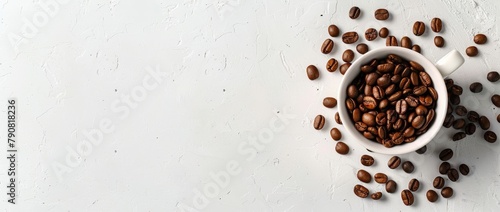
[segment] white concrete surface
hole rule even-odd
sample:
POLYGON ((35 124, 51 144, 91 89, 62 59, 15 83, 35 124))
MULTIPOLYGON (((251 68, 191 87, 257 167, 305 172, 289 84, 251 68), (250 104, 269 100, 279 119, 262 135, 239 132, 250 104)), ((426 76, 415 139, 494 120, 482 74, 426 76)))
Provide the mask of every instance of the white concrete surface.
MULTIPOLYGON (((337 95, 336 88, 341 79, 340 73, 327 73, 323 67, 329 57, 340 58, 343 49, 355 45, 344 45, 337 37, 335 51, 327 57, 318 51, 327 34, 327 26, 335 22, 343 31, 352 30, 362 33, 369 27, 388 27, 393 35, 400 37, 407 35, 416 43, 421 45, 425 56, 434 62, 453 48, 464 52, 475 33, 485 33, 489 39, 488 44, 479 46, 480 56, 466 59, 465 64, 451 77, 465 88, 463 104, 489 117, 496 132, 500 132, 500 124, 494 120, 500 112, 489 100, 491 94, 500 92, 500 85, 487 82, 484 75, 491 70, 500 70, 500 45, 499 36, 500 2, 495 0, 381 1, 312 1, 286 0, 278 1, 208 0, 166 1, 155 0, 141 1, 2 0, 0 4, 0 71, 1 131, 0 138, 5 141, 7 100, 14 97, 18 103, 18 182, 16 205, 7 204, 7 167, 5 144, 0 149, 1 211, 500 211, 500 189, 499 142, 492 144, 484 142, 480 130, 473 136, 456 143, 448 139, 453 130, 443 129, 424 155, 410 154, 401 156, 417 165, 413 175, 386 168, 388 156, 376 155, 377 165, 365 169, 371 173, 385 172, 399 184, 397 194, 385 194, 383 200, 360 199, 353 194, 353 186, 359 183, 354 174, 361 167, 359 156, 368 153, 344 134, 343 140, 352 147, 349 156, 340 156, 333 149, 335 144, 327 130, 336 125, 332 119, 336 109, 326 109, 321 104, 323 97, 337 95), (425 198, 425 191, 431 188, 431 181, 437 174, 437 153, 446 146, 456 151, 451 164, 468 163, 472 175, 460 178, 458 183, 447 182, 455 191, 455 196, 431 204, 425 198), (421 20, 428 24, 436 16, 443 20, 446 45, 440 49, 433 45, 433 34, 428 27, 424 37, 413 36, 411 28, 414 21, 421 20), (416 203, 411 207, 403 206, 399 193, 412 177, 419 179, 424 185, 416 194, 416 203), (320 80, 308 81, 304 67, 312 63, 321 68, 320 80), (311 122, 318 113, 327 116, 325 131, 313 130, 311 122), (392 18, 387 21, 376 21, 372 14, 376 8, 388 8, 392 18), (467 87, 473 81, 481 81, 486 89, 480 94, 472 95, 467 87), (348 10, 355 4, 364 11, 359 20, 348 19, 348 10)), ((385 46, 385 39, 368 42, 371 49, 385 46)), ((383 190, 383 186, 371 183, 366 186, 374 191, 383 190)))

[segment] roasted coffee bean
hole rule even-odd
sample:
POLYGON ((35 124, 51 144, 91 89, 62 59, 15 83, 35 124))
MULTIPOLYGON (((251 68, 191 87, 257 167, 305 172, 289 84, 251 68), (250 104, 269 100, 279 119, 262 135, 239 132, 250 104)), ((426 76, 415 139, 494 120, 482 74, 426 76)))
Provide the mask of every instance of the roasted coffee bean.
POLYGON ((452 106, 450 105, 452 104, 447 104, 447 109, 446 114, 449 115, 447 114, 452 114, 453 110, 452 106))
POLYGON ((420 46, 415 44, 416 45, 413 45, 411 49, 414 51, 415 51, 419 53, 421 53, 421 49, 420 46))
POLYGON ((476 127, 474 123, 470 123, 466 124, 466 125, 464 130, 467 135, 471 135, 475 133, 476 129, 476 127))
POLYGON ((439 176, 435 178, 433 182, 433 184, 434 188, 439 189, 443 188, 445 183, 445 182, 444 178, 443 178, 439 176))
POLYGON ((426 152, 427 148, 425 145, 424 146, 417 150, 416 151, 417 154, 424 154, 426 152))
POLYGON ((336 152, 342 155, 345 155, 349 153, 349 149, 348 145, 343 142, 337 142, 335 148, 336 152))
POLYGON ((326 97, 325 99, 324 97, 323 104, 324 106, 328 108, 334 108, 337 104, 337 100, 335 98, 331 97, 326 97))
POLYGON ((362 122, 366 124, 368 126, 375 126, 376 124, 375 120, 375 116, 371 114, 367 113, 364 113, 362 116, 362 122))
POLYGON ((467 115, 467 119, 472 122, 476 122, 478 121, 480 117, 478 113, 474 111, 469 111, 467 115))
POLYGON ((414 95, 420 96, 426 93, 427 91, 427 87, 425 86, 416 86, 418 87, 414 87, 413 92, 414 95))
POLYGON ((330 132, 330 134, 333 140, 334 139, 336 141, 340 140, 342 138, 342 134, 341 133, 338 129, 339 128, 332 128, 330 132))
POLYGON ((464 128, 466 123, 464 119, 460 118, 461 119, 456 119, 453 123, 453 128, 456 129, 460 129, 464 128))
POLYGON ((418 71, 422 72, 425 71, 424 69, 418 62, 414 61, 410 61, 409 64, 410 62, 411 67, 418 71))
POLYGON ((399 84, 400 80, 401 82, 402 77, 399 75, 393 75, 391 78, 391 82, 395 84, 399 84))
POLYGON ((409 37, 405 36, 401 38, 401 47, 408 48, 408 49, 412 48, 412 44, 413 46, 411 39, 409 37))
POLYGON ((388 178, 386 174, 380 173, 376 173, 374 176, 375 183, 376 182, 382 184, 387 182, 388 180, 388 178))
POLYGON ((451 166, 450 163, 446 162, 442 162, 440 166, 439 167, 439 173, 442 174, 447 174, 451 166))
POLYGON ((490 122, 488 118, 484 116, 481 116, 479 119, 479 123, 480 127, 484 130, 488 130, 490 127, 490 122))
POLYGON ((396 85, 394 84, 390 84, 385 90, 385 94, 387 95, 391 95, 395 93, 397 89, 396 85))
POLYGON ((365 81, 367 85, 371 85, 372 86, 376 85, 377 80, 380 76, 377 72, 373 72, 368 74, 365 76, 365 81))
POLYGON ((358 32, 350 31, 352 32, 347 32, 342 35, 342 41, 347 44, 351 44, 357 42, 357 41, 359 37, 360 36, 356 33, 358 32))
POLYGON ((344 51, 342 55, 342 60, 345 62, 352 62, 355 56, 353 51, 350 49, 348 49, 344 51))
POLYGON ((500 75, 499 73, 495 71, 492 71, 488 73, 487 76, 487 80, 491 82, 495 82, 499 80, 500 80, 500 75))
POLYGON ((368 28, 365 32, 365 36, 366 40, 371 41, 376 39, 378 34, 376 29, 372 28, 368 28))
POLYGON ((500 107, 500 95, 496 94, 495 94, 491 97, 491 101, 496 107, 500 107))
POLYGON ((360 121, 361 121, 362 112, 361 111, 359 108, 355 108, 357 109, 354 109, 352 113, 352 117, 353 121, 357 122, 360 121))
POLYGON ((474 37, 474 42, 477 44, 483 44, 487 42, 487 38, 486 35, 482 34, 476 34, 474 37))
POLYGON ((324 54, 327 54, 331 52, 334 46, 334 42, 330 39, 326 39, 323 43, 321 48, 321 52, 324 54))
POLYGON ((383 76, 377 79, 377 85, 383 88, 385 88, 390 85, 391 81, 390 83, 390 75, 388 74, 384 74, 383 76))
POLYGON ((396 169, 401 164, 401 160, 398 156, 394 156, 390 158, 388 162, 388 167, 391 169, 396 169))
POLYGON ((447 90, 450 90, 451 88, 454 84, 454 83, 453 79, 449 78, 444 80, 445 82, 445 83, 447 90))
POLYGON ((358 88, 354 85, 350 85, 347 90, 347 94, 349 98, 355 98, 357 97, 359 93, 358 92, 358 88))
POLYGON ((349 16, 351 19, 355 19, 359 17, 361 12, 360 8, 356 6, 352 7, 349 11, 349 16))
POLYGON ((495 143, 497 139, 497 135, 494 132, 490 131, 486 131, 484 134, 484 138, 487 142, 491 143, 495 143))
POLYGON ((379 105, 379 109, 384 110, 386 109, 389 104, 389 101, 386 99, 384 99, 380 101, 379 105))
POLYGON ((453 196, 453 189, 449 187, 444 187, 441 191, 441 195, 445 198, 449 198, 453 196))
POLYGON ((454 121, 454 116, 451 114, 447 114, 445 118, 445 120, 443 124, 444 127, 446 128, 450 128, 452 125, 454 121))
POLYGON ((405 100, 410 107, 414 107, 414 108, 418 106, 419 104, 419 103, 418 99, 413 96, 407 96, 405 99, 405 100))
POLYGON ((432 31, 436 32, 440 32, 442 29, 442 22, 440 18, 439 18, 436 17, 431 20, 431 27, 432 31))
POLYGON ((426 196, 429 202, 436 202, 438 198, 438 194, 433 190, 429 190, 426 192, 426 196))
POLYGON ((471 57, 473 57, 478 55, 478 51, 477 47, 473 46, 470 46, 466 48, 466 54, 471 57))
POLYGON ((373 157, 369 155, 362 155, 361 158, 361 164, 365 166, 371 166, 373 165, 375 161, 373 157))
POLYGON ((347 62, 343 64, 342 64, 339 69, 340 73, 343 75, 345 74, 351 65, 351 63, 347 62))
POLYGON ((340 116, 338 112, 336 112, 335 115, 335 120, 337 124, 342 125, 342 120, 341 122, 340 116))
POLYGON ((458 116, 464 116, 466 115, 468 111, 467 110, 464 106, 460 105, 458 105, 457 107, 456 105, 455 112, 458 116))
POLYGON ((388 97, 388 100, 391 102, 393 102, 401 98, 402 94, 402 93, 401 91, 397 91, 397 92, 388 97))
POLYGON ((435 46, 439 47, 443 47, 445 43, 445 41, 443 37, 441 36, 435 36, 434 38, 434 42, 435 46))
MULTIPOLYGON (((418 73, 414 72, 411 72, 410 76, 410 80, 413 86, 418 86, 419 84, 419 77, 418 73)), ((427 88, 424 90, 427 91, 427 88)))
POLYGON ((338 27, 335 25, 333 24, 328 27, 328 31, 329 35, 333 37, 337 37, 339 35, 340 31, 338 27))
POLYGON ((319 76, 319 72, 317 68, 313 65, 309 65, 306 70, 307 75, 310 80, 314 80, 318 78, 319 76))
POLYGON ((448 172, 447 174, 449 179, 453 182, 456 182, 459 178, 459 174, 457 170, 453 168, 451 168, 448 172))
POLYGON ((355 127, 358 131, 362 132, 366 131, 366 130, 368 126, 362 122, 357 122, 355 123, 355 127))
POLYGON ((414 178, 410 180, 408 186, 408 188, 409 190, 414 192, 418 190, 420 186, 420 184, 418 180, 414 178))
POLYGON ((379 36, 382 38, 386 38, 389 34, 389 30, 385 27, 384 27, 380 29, 379 32, 379 36))
POLYGON ((420 105, 416 107, 415 110, 416 115, 422 116, 427 114, 428 112, 428 111, 427 107, 423 106, 424 105, 420 105))
POLYGON ((414 197, 411 191, 406 189, 401 192, 401 197, 403 202, 406 206, 410 206, 411 205, 414 203, 414 197))
POLYGON ((413 163, 410 162, 410 161, 406 161, 402 163, 402 167, 403 171, 405 171, 407 173, 412 173, 414 171, 414 167, 413 163))
POLYGON ((377 70, 382 73, 388 73, 394 71, 395 65, 391 63, 384 63, 386 64, 381 64, 377 66, 377 70))
POLYGON ((366 171, 362 169, 360 169, 357 173, 357 178, 361 181, 365 183, 370 183, 372 178, 370 174, 366 171))
POLYGON ((365 96, 363 99, 363 105, 368 109, 372 110, 376 108, 377 106, 377 102, 375 98, 370 96, 365 96))
POLYGON ((468 175, 470 171, 468 166, 465 164, 460 164, 459 166, 459 170, 462 175, 466 176, 468 175))
MULTIPOLYGON (((426 86, 431 86, 432 83, 431 77, 424 71, 420 71, 422 72, 419 72, 419 77, 421 82, 426 86)), ((433 87, 429 87, 431 88, 433 87)))
POLYGON ((336 59, 332 58, 328 60, 326 67, 327 71, 331 72, 335 72, 337 69, 339 65, 338 61, 336 59))
POLYGON ((373 71, 376 69, 369 65, 362 65, 360 71, 361 69, 361 72, 369 74, 368 73, 374 72, 373 71))
POLYGON ((455 86, 454 84, 451 88, 451 93, 455 95, 462 95, 463 91, 463 88, 460 86, 455 84, 455 86))
POLYGON ((373 86, 367 85, 365 85, 364 90, 364 95, 367 96, 373 96, 373 86))
POLYGON ((390 14, 387 9, 377 9, 374 14, 375 18, 378 20, 387 20, 389 18, 390 14))
POLYGON ((375 192, 377 193, 373 193, 369 196, 374 200, 378 200, 382 198, 382 192, 375 192))
POLYGON ((387 36, 386 41, 386 46, 398 46, 398 42, 396 37, 392 36, 387 36))
POLYGON ((399 114, 406 114, 408 106, 407 107, 407 103, 406 100, 402 99, 401 99, 397 101, 396 106, 396 112, 399 114))
POLYGON ((422 35, 425 33, 425 24, 422 22, 420 21, 418 21, 414 23, 413 28, 413 34, 417 36, 421 36, 422 35))
POLYGON ((482 91, 483 89, 483 87, 481 83, 479 82, 475 82, 471 84, 469 88, 470 88, 470 91, 474 93, 478 93, 482 91))
POLYGON ((379 125, 385 125, 387 122, 386 113, 380 113, 376 115, 376 123, 379 125))
POLYGON ((396 182, 392 180, 388 180, 386 184, 386 191, 389 193, 394 193, 396 191, 397 187, 397 186, 396 182))
POLYGON ((313 125, 316 130, 321 130, 323 127, 325 123, 325 117, 322 115, 317 115, 315 118, 313 125))
POLYGON ((355 184, 354 191, 355 195, 356 195, 361 198, 366 198, 368 196, 369 192, 369 190, 365 187, 361 185, 357 184, 356 186, 355 184))
POLYGON ((452 158, 453 156, 453 151, 451 149, 447 148, 447 149, 442 150, 439 155, 439 157, 442 161, 446 161, 452 158))
POLYGON ((466 133, 464 132, 458 132, 454 134, 452 138, 453 141, 457 141, 462 139, 466 137, 466 133))
POLYGON ((350 98, 346 100, 346 106, 349 110, 350 111, 354 110, 356 108, 356 104, 355 100, 354 100, 351 98, 350 98))
POLYGON ((364 44, 365 43, 361 43, 356 46, 356 51, 357 49, 358 53, 363 54, 367 53, 369 50, 369 49, 368 45, 364 44))
POLYGON ((412 121, 411 123, 412 127, 416 128, 414 129, 418 129, 422 128, 425 123, 425 117, 423 116, 416 116, 412 121))

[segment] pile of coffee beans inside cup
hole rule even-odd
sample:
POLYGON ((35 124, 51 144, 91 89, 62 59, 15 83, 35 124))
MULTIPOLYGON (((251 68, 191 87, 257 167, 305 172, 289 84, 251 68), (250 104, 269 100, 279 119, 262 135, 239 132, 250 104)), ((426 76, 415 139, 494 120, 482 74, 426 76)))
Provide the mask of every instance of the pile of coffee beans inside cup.
MULTIPOLYGON (((361 67, 361 73, 351 84, 345 92, 348 97, 347 101, 340 104, 346 104, 356 128, 367 138, 387 147, 411 142, 426 131, 434 119, 434 112, 438 96, 431 80, 421 66, 413 61, 406 61, 397 55, 393 54, 385 58, 375 59, 361 67)), ((483 132, 484 140, 489 143, 495 143, 498 135, 490 129, 492 124, 488 118, 466 108, 461 102, 460 98, 464 89, 451 79, 446 79, 445 83, 449 94, 447 114, 443 126, 447 128, 452 127, 458 131, 450 136, 450 141, 458 141, 477 132, 476 123, 483 132)), ((408 186, 401 190, 400 197, 403 204, 407 206, 413 205, 417 200, 413 193, 422 190, 423 185, 433 185, 426 192, 426 197, 429 202, 436 202, 439 197, 438 193, 444 198, 453 197, 454 191, 446 182, 445 177, 452 182, 458 181, 461 175, 466 176, 470 174, 469 165, 463 164, 453 166, 450 162, 453 156, 453 149, 445 148, 436 155, 436 160, 443 161, 435 172, 443 176, 436 176, 432 182, 424 183, 413 177, 408 180, 408 186), (437 193, 434 189, 441 191, 437 193)), ((369 172, 360 168, 357 172, 357 177, 361 183, 354 186, 354 194, 361 198, 369 197, 374 200, 382 199, 385 195, 380 191, 370 191, 366 184, 370 183, 373 179, 376 183, 385 185, 385 191, 389 194, 395 193, 398 189, 398 184, 385 173, 376 173, 372 176, 369 172)), ((410 49, 420 53, 423 49, 418 45, 413 43, 410 37, 404 35, 399 41, 385 26, 380 29, 369 28, 364 31, 364 40, 369 41, 375 40, 379 37, 386 39, 386 46, 399 46, 410 49)), ((345 74, 355 58, 355 52, 348 48, 343 52, 341 61, 331 57, 326 63, 326 71, 333 72, 339 71, 341 75, 345 74)), ((330 54, 336 46, 335 38, 339 36, 341 31, 337 25, 333 24, 328 27, 328 34, 332 37, 326 39, 321 47, 321 53, 330 54)), ((394 155, 386 164, 392 170, 396 170, 400 167, 405 173, 412 174, 416 168, 413 163, 394 155)), ((336 141, 335 150, 342 155, 349 155, 350 147, 342 139, 342 135, 340 129, 334 126, 330 131, 330 136, 336 141)), ((356 31, 345 30, 340 39, 345 44, 354 44, 363 39, 356 31)), ((380 8, 374 11, 374 18, 379 21, 386 21, 392 16, 387 9, 380 8)), ((414 36, 421 36, 425 34, 426 26, 423 21, 415 21, 412 30, 414 36)), ((440 18, 436 17, 429 21, 432 32, 439 34, 443 28, 443 23, 440 18)), ((322 130, 330 116, 317 115, 312 126, 317 130, 322 130)), ((320 77, 320 71, 315 65, 309 65, 306 69, 307 76, 311 81, 320 77)), ((376 159, 371 155, 363 154, 360 160, 361 165, 368 167, 376 163, 376 159)), ((348 14, 350 19, 357 19, 364 12, 358 7, 354 6, 350 9, 348 14)), ((332 96, 324 98, 323 105, 328 108, 336 108, 337 100, 332 96)), ((486 77, 489 82, 496 83, 500 80, 500 73, 491 70, 486 77)), ((472 40, 475 44, 482 45, 488 42, 485 34, 476 34, 472 40)), ((482 93, 483 85, 477 81, 468 86, 472 93, 482 93)), ((464 51, 470 58, 479 55, 479 49, 475 46, 469 46, 464 51)), ((361 42, 354 47, 359 54, 364 54, 369 51, 369 46, 361 42)), ((434 45, 439 48, 445 46, 445 39, 437 34, 434 38, 434 45)), ((500 109, 500 95, 492 93, 491 102, 500 109)), ((333 117, 338 126, 343 124, 337 111, 333 117)), ((426 145, 415 152, 422 155, 428 150, 426 145)), ((500 113, 496 121, 500 123, 500 113)))

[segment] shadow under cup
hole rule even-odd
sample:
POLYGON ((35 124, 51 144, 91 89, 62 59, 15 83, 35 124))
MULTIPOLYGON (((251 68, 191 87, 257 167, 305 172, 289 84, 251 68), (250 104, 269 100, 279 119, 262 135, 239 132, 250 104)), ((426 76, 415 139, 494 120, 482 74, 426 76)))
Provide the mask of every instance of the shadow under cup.
POLYGON ((345 128, 353 137, 355 141, 359 143, 369 150, 378 153, 393 155, 403 154, 415 151, 427 144, 434 138, 441 128, 445 118, 448 104, 448 96, 446 87, 444 82, 443 77, 435 65, 422 55, 412 50, 400 47, 384 47, 370 51, 359 58, 351 65, 343 77, 339 89, 339 114, 345 128), (398 145, 388 148, 378 142, 367 139, 356 129, 353 122, 350 117, 350 113, 345 105, 347 97, 346 91, 351 82, 359 75, 361 66, 367 64, 372 60, 385 58, 390 54, 395 54, 403 58, 408 61, 415 61, 421 65, 432 79, 433 85, 438 94, 437 104, 436 104, 434 121, 430 125, 426 133, 418 136, 415 141, 398 145))

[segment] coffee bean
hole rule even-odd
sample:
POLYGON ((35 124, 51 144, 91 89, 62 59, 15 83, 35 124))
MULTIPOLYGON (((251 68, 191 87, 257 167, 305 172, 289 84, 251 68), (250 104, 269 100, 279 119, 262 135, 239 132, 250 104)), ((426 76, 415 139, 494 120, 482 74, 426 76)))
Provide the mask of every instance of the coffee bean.
POLYGON ((355 6, 351 8, 349 12, 349 16, 351 19, 355 19, 359 17, 361 12, 360 8, 355 6))
POLYGON ((422 35, 425 33, 425 24, 422 22, 420 21, 418 21, 414 23, 413 28, 413 34, 417 36, 421 36, 422 35))
POLYGON ((411 123, 412 127, 416 128, 414 129, 418 129, 422 128, 425 123, 425 117, 423 116, 416 116, 412 121, 411 123))
POLYGON ((442 174, 447 174, 451 166, 450 163, 446 162, 442 162, 440 166, 439 167, 439 173, 442 174))
POLYGON ((317 115, 314 120, 314 121, 313 125, 316 130, 321 130, 323 127, 325 123, 325 117, 322 115, 317 115))
POLYGON ((421 49, 420 46, 415 44, 416 45, 413 45, 411 49, 414 51, 415 51, 419 53, 421 53, 421 49))
POLYGON ((362 65, 360 71, 361 69, 361 72, 369 74, 367 73, 370 73, 374 71, 374 67, 373 67, 369 65, 362 65))
POLYGON ((359 108, 355 108, 357 109, 354 109, 352 113, 352 117, 353 121, 357 122, 361 121, 362 112, 361 111, 359 108))
POLYGON ((443 37, 441 36, 435 36, 434 40, 434 44, 438 47, 443 47, 445 43, 445 41, 443 37))
POLYGON ((361 158, 361 164, 365 166, 371 166, 373 165, 375 161, 373 157, 369 155, 362 155, 361 158))
POLYGON ((416 151, 417 154, 424 154, 426 152, 427 148, 425 145, 424 146, 417 150, 416 151))
POLYGON ((477 44, 483 44, 487 42, 487 38, 486 35, 482 34, 476 34, 474 37, 474 42, 477 44))
POLYGON ((373 72, 373 73, 368 74, 365 76, 365 80, 366 84, 372 86, 376 85, 377 80, 380 76, 377 72, 373 72))
POLYGON ((387 182, 388 180, 388 178, 386 174, 380 173, 376 173, 374 176, 375 183, 376 182, 382 184, 387 182))
POLYGON ((425 71, 424 69, 418 62, 414 61, 410 61, 409 64, 410 62, 410 66, 416 70, 421 72, 425 71))
POLYGON ((351 44, 356 42, 358 40, 359 36, 357 32, 351 31, 352 32, 347 32, 342 35, 342 41, 347 44, 351 44))
POLYGON ((342 138, 342 134, 341 133, 338 129, 339 128, 332 128, 330 132, 330 134, 333 140, 334 139, 336 141, 340 140, 342 138))
POLYGON ((387 180, 386 187, 386 191, 389 193, 394 193, 396 191, 397 187, 397 185, 395 181, 391 180, 389 180, 388 182, 387 180))
POLYGON ((474 123, 469 123, 465 126, 465 130, 464 130, 467 135, 471 135, 475 133, 476 129, 476 127, 474 123))
POLYGON ((342 55, 342 60, 345 62, 352 62, 352 60, 353 60, 355 56, 353 51, 350 49, 348 49, 344 51, 342 55))
POLYGON ((426 192, 426 196, 429 202, 436 202, 438 198, 438 194, 433 190, 429 190, 426 192))
POLYGON ((442 22, 440 18, 439 18, 436 17, 431 20, 431 27, 432 31, 436 32, 440 32, 442 29, 442 22))
POLYGON ((355 127, 358 131, 362 132, 366 131, 366 130, 368 126, 362 122, 357 122, 355 123, 355 127))
POLYGON ((374 14, 375 18, 378 20, 387 20, 389 18, 390 14, 387 9, 377 9, 374 14))
POLYGON ((455 86, 454 84, 451 88, 451 93, 455 95, 462 95, 463 91, 463 88, 460 86, 455 84, 455 86))
POLYGON ((474 93, 478 93, 482 91, 483 89, 483 87, 481 83, 479 82, 475 82, 471 84, 469 88, 470 88, 470 91, 474 93))
POLYGON ((367 96, 363 97, 363 105, 368 109, 372 110, 376 108, 377 106, 377 102, 375 98, 370 96, 367 96))
POLYGON ((410 180, 408 186, 408 188, 409 190, 414 192, 418 190, 420 186, 420 184, 418 180, 414 178, 410 180))
POLYGON ((338 112, 336 112, 335 115, 335 120, 337 124, 342 125, 342 121, 341 120, 338 112))
POLYGON ((411 191, 406 189, 401 192, 401 197, 403 202, 406 206, 410 206, 411 205, 414 203, 414 197, 411 191))
POLYGON ((467 119, 472 122, 476 122, 478 121, 480 117, 478 113, 474 111, 469 111, 467 115, 467 119))
POLYGON ((407 103, 406 100, 402 99, 401 99, 397 101, 396 106, 396 112, 399 114, 406 114, 408 106, 407 107, 407 103))
POLYGON ((486 131, 484 134, 484 138, 487 142, 491 143, 495 143, 497 139, 497 135, 494 132, 490 131, 486 131))
POLYGON ((453 128, 456 129, 460 129, 464 128, 466 123, 464 119, 460 118, 461 119, 456 119, 453 123, 453 128))
POLYGON ((356 186, 355 184, 354 191, 355 195, 356 195, 361 198, 366 198, 368 196, 369 192, 369 190, 365 187, 361 185, 357 184, 356 186))
POLYGON ((339 35, 340 31, 338 27, 335 25, 333 24, 328 27, 328 32, 331 37, 337 37, 339 35))
POLYGON ((456 182, 459 178, 459 174, 457 170, 453 168, 451 168, 448 172, 447 174, 449 179, 453 182, 456 182))
POLYGON ((307 75, 310 80, 314 80, 318 78, 319 76, 319 72, 317 68, 313 65, 309 65, 306 70, 307 75))
POLYGON ((413 46, 411 39, 409 37, 405 36, 401 38, 401 47, 408 48, 408 49, 412 48, 412 44, 413 46))
POLYGON ((453 151, 451 149, 447 148, 447 149, 442 150, 439 155, 439 157, 442 161, 446 161, 452 158, 453 156, 453 151))
POLYGON ((375 40, 376 39, 378 34, 377 35, 377 30, 373 28, 368 28, 365 32, 365 36, 366 40, 371 41, 375 40))
POLYGON ((369 51, 369 49, 368 45, 364 44, 365 43, 361 43, 356 46, 356 50, 361 54, 364 54, 369 51))
POLYGON ((326 67, 327 71, 331 72, 335 72, 337 70, 338 66, 339 65, 337 60, 333 58, 332 58, 328 60, 326 67))
POLYGON ((451 114, 447 114, 445 118, 445 120, 443 124, 444 127, 446 128, 450 128, 452 125, 454 121, 454 116, 451 114))
POLYGON ((392 36, 388 36, 386 39, 386 46, 398 46, 398 42, 396 37, 392 36))
POLYGON ((328 108, 334 108, 337 104, 337 100, 335 98, 331 97, 326 97, 325 99, 324 97, 323 104, 324 106, 328 108))
POLYGON ((365 183, 370 183, 372 178, 370 174, 366 171, 362 169, 357 172, 357 178, 361 181, 365 183))
POLYGON ((379 36, 382 38, 386 38, 389 34, 389 30, 385 27, 384 27, 380 29, 379 32, 379 36))
POLYGON ((457 141, 462 139, 466 137, 466 133, 464 132, 458 132, 454 134, 452 138, 453 141, 457 141))
POLYGON ((496 94, 494 94, 491 98, 492 103, 497 107, 500 107, 500 95, 496 94))
POLYGON ((459 166, 459 170, 462 175, 466 176, 468 175, 470 171, 468 166, 465 164, 460 164, 459 166))
POLYGON ((377 193, 373 193, 369 196, 374 200, 378 200, 382 198, 382 193, 380 192, 375 192, 377 193))
POLYGON ((460 105, 458 105, 457 107, 456 105, 455 112, 458 116, 462 116, 466 115, 468 111, 467 110, 464 106, 460 105))
POLYGON ((445 182, 444 178, 443 178, 439 176, 435 178, 433 182, 433 184, 434 188, 439 189, 443 188, 445 183, 445 182))
POLYGON ((403 161, 402 167, 403 171, 405 171, 407 173, 412 173, 414 170, 414 165, 409 161, 405 161, 404 163, 403 161))
POLYGON ((375 120, 375 116, 371 114, 367 113, 364 113, 362 116, 362 122, 366 124, 368 126, 375 126, 376 124, 375 120))
POLYGON ((488 118, 484 116, 481 116, 479 119, 479 123, 480 127, 484 130, 488 130, 490 127, 490 122, 488 118))
POLYGON ((474 46, 470 46, 466 48, 466 54, 471 57, 473 57, 477 55, 478 55, 478 51, 477 47, 474 46))
POLYGON ((441 195, 445 198, 449 198, 453 196, 453 189, 449 187, 446 187, 441 190, 441 195))
POLYGON ((355 98, 357 97, 359 93, 358 92, 358 88, 354 85, 350 85, 347 90, 347 94, 349 98, 355 98))
POLYGON ((324 54, 327 54, 331 52, 334 46, 334 42, 330 39, 326 39, 323 43, 321 48, 321 52, 324 54))
POLYGON ((445 79, 445 83, 447 90, 450 90, 451 88, 454 84, 454 83, 453 79, 449 78, 447 79, 445 79))
POLYGON ((349 153, 349 149, 348 145, 343 142, 337 142, 336 146, 335 147, 336 152, 342 155, 345 155, 349 153))
POLYGON ((499 73, 495 71, 492 71, 488 73, 487 76, 487 80, 491 82, 495 82, 499 80, 500 80, 500 75, 499 73))
POLYGON ((391 169, 396 169, 401 164, 401 160, 398 156, 394 156, 390 158, 388 162, 388 167, 391 169))
POLYGON ((351 65, 351 63, 347 62, 343 64, 342 64, 339 69, 340 73, 343 75, 345 74, 351 65))

